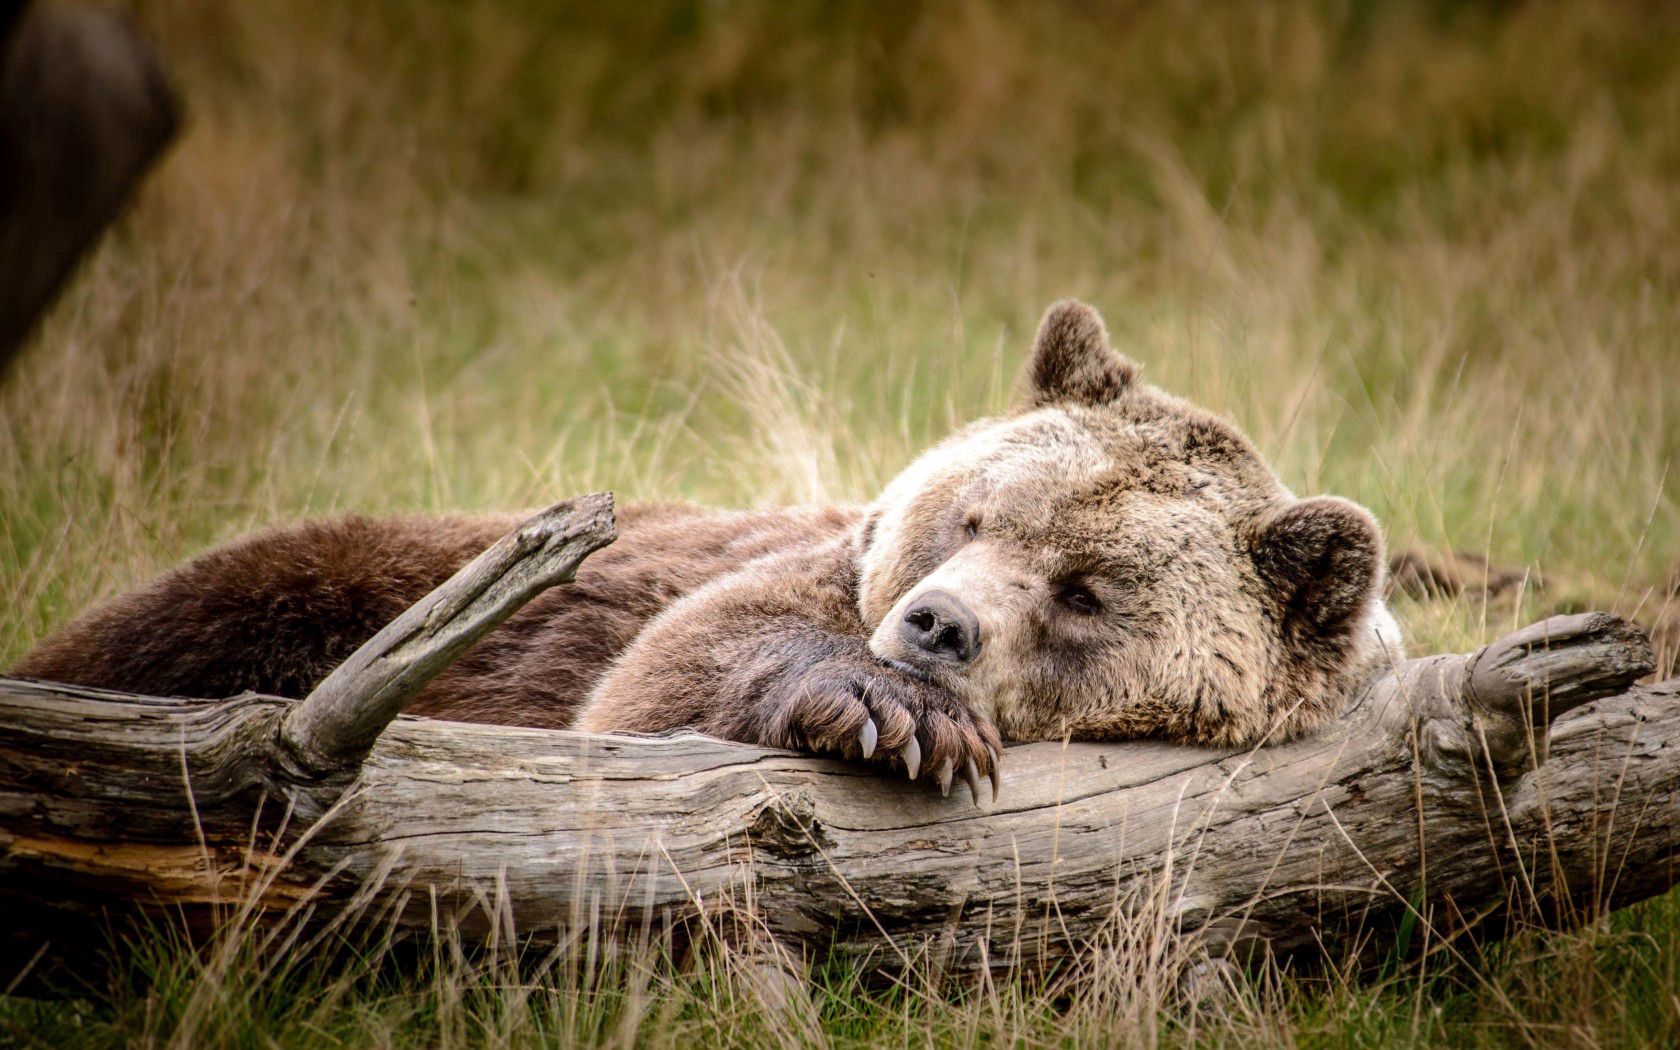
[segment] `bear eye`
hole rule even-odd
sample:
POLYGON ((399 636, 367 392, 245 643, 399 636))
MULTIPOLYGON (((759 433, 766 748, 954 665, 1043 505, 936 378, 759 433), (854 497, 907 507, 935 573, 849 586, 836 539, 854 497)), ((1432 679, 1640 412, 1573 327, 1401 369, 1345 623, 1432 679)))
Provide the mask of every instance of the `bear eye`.
POLYGON ((1089 587, 1075 583, 1061 585, 1054 597, 1058 603, 1073 612, 1087 616, 1093 616, 1102 612, 1103 608, 1101 601, 1089 587))

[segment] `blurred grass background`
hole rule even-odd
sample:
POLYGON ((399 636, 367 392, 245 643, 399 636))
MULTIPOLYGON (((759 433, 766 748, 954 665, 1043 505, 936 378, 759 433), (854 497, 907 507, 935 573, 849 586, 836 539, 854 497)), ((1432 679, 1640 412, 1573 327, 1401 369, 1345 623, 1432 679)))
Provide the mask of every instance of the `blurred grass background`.
MULTIPOLYGON (((1680 10, 1668 3, 1079 3, 652 0, 641 4, 147 0, 132 8, 163 49, 188 108, 187 132, 54 311, 0 396, 0 663, 88 602, 261 523, 342 510, 507 508, 589 489, 728 505, 866 499, 917 451, 959 422, 1002 408, 1041 309, 1065 294, 1092 301, 1150 380, 1237 419, 1297 491, 1342 493, 1374 508, 1394 545, 1453 546, 1542 571, 1547 587, 1493 606, 1474 597, 1398 607, 1415 651, 1469 646, 1547 611, 1597 605, 1653 622, 1674 613, 1667 580, 1680 558, 1680 501, 1669 478, 1680 443, 1680 10)), ((838 977, 839 1042, 1132 1040, 1629 1045, 1680 1040, 1680 905, 1671 897, 1576 934, 1522 938, 1488 963, 1492 980, 1411 974, 1376 983, 1275 987, 1251 1010, 1190 1031, 994 990, 990 1006, 910 994, 883 1005, 838 977)), ((382 988, 330 995, 345 1012, 311 1022, 347 1041, 520 1042, 530 1029, 601 1039, 621 1028, 427 1027, 424 991, 382 988)), ((173 956, 173 978, 55 1012, 12 1004, 0 1019, 48 1034, 74 1022, 115 1041, 169 1041, 169 995, 195 964, 173 956)), ((677 1026, 628 1029, 631 1040, 755 1041, 714 1009, 677 1026)), ((243 1001, 251 1033, 286 1028, 301 994, 243 1001)))

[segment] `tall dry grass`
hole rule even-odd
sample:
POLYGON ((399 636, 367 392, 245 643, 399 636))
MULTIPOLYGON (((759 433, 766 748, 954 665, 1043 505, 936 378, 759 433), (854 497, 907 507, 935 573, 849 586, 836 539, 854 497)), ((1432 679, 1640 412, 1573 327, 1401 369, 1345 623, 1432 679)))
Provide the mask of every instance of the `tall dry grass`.
MULTIPOLYGON (((1235 417, 1298 490, 1344 493, 1376 509, 1394 543, 1459 547, 1541 570, 1547 587, 1496 605, 1474 598, 1400 606, 1414 649, 1461 648, 1551 609, 1601 605, 1651 621, 1675 611, 1663 584, 1680 559, 1680 501, 1668 476, 1680 446, 1680 18, 1665 4, 1005 4, 974 0, 905 5, 394 3, 146 1, 135 10, 168 55, 189 110, 187 133, 57 308, 0 395, 0 662, 88 602, 258 523, 333 511, 509 507, 586 489, 726 504, 865 499, 911 455, 956 423, 1003 406, 1037 313, 1063 294, 1092 300, 1151 380, 1235 417)), ((1154 1042, 1637 1042, 1680 1034, 1680 917, 1668 899, 1571 936, 1522 938, 1486 963, 1492 983, 1453 972, 1358 982, 1255 974, 1240 1007, 1198 1027, 1160 1021, 1115 967, 1093 968, 1110 993, 1004 985, 964 998, 914 988, 875 993, 845 974, 824 976, 823 1022, 833 1041, 1154 1042)), ((347 984, 290 970, 274 985, 325 1005, 314 1015, 227 967, 227 1042, 261 1042, 264 1025, 303 1025, 299 1042, 754 1041, 762 1032, 691 976, 587 978, 667 1005, 557 1022, 579 987, 550 979, 510 1006, 503 979, 463 968, 433 995, 371 973, 347 984)), ((52 1033, 75 1017, 115 1040, 166 1041, 203 972, 165 945, 150 973, 77 1013, 5 1014, 52 1033)))

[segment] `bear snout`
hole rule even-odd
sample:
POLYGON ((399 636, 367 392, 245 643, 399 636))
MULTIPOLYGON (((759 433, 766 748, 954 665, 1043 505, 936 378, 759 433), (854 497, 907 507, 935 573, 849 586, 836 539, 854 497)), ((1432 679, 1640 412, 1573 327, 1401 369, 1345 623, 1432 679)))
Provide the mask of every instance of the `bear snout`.
POLYGON ((981 646, 981 629, 977 616, 959 599, 944 590, 931 590, 910 605, 899 625, 900 636, 906 645, 916 654, 965 664, 971 662, 979 653, 981 646))

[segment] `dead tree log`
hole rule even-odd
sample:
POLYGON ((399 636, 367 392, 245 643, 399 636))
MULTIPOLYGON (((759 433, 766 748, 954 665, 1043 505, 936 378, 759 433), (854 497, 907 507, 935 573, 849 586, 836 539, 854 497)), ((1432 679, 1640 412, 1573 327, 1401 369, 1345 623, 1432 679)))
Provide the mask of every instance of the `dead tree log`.
POLYGON ((407 613, 301 704, 253 694, 220 701, 151 698, 0 679, 0 923, 12 927, 12 961, 84 951, 72 921, 158 907, 192 917, 240 902, 256 913, 319 925, 351 906, 405 931, 451 927, 472 938, 519 934, 551 944, 583 925, 625 933, 721 908, 745 908, 782 944, 897 963, 932 947, 956 974, 1060 959, 1141 904, 1214 952, 1255 943, 1283 953, 1345 948, 1370 955, 1391 950, 1382 933, 1414 915, 1437 944, 1517 902, 1533 915, 1565 922, 1648 897, 1680 881, 1680 680, 1635 686, 1652 664, 1639 629, 1604 613, 1551 618, 1472 653, 1405 661, 1367 686, 1336 725, 1307 739, 1241 753, 1156 744, 1031 744, 1006 751, 1000 799, 985 809, 853 765, 686 735, 650 739, 393 718, 405 698, 489 625, 612 537, 606 497, 585 497, 528 524, 407 613))

